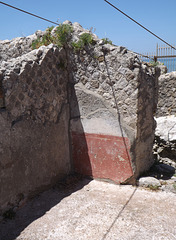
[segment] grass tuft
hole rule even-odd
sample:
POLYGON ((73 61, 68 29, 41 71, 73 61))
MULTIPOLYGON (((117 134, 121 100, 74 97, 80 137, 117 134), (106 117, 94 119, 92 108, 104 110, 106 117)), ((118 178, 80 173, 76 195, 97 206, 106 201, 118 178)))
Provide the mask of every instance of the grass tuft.
POLYGON ((32 49, 37 49, 41 46, 43 45, 46 46, 52 43, 57 45, 59 47, 63 47, 68 43, 71 38, 72 31, 73 31, 72 27, 68 24, 60 24, 56 29, 55 34, 52 35, 51 33, 54 27, 52 26, 46 29, 46 33, 40 38, 39 37, 35 40, 32 43, 32 49))

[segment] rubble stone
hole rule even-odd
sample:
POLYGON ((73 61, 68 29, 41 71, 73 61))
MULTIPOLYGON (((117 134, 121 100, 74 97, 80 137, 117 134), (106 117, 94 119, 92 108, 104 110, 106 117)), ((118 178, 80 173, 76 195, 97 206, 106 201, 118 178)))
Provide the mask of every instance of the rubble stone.
POLYGON ((154 186, 158 187, 161 186, 160 181, 157 179, 153 177, 141 177, 139 180, 139 186, 148 187, 153 186, 156 187, 154 186))
POLYGON ((156 117, 160 117, 164 116, 175 115, 176 113, 176 101, 175 103, 176 95, 176 71, 164 74, 162 74, 159 78, 159 84, 158 103, 158 109, 157 107, 156 117))

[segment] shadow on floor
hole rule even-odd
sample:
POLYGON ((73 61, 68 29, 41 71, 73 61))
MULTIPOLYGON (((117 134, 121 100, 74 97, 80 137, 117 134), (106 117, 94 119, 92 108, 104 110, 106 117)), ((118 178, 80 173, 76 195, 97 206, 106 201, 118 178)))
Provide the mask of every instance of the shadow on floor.
POLYGON ((73 176, 69 176, 66 180, 60 182, 51 189, 42 193, 30 200, 28 202, 24 207, 20 209, 16 212, 16 216, 12 220, 8 219, 4 219, 0 224, 0 240, 15 240, 20 234, 23 230, 33 222, 41 217, 46 214, 46 212, 56 205, 64 198, 79 190, 89 183, 92 179, 86 179, 81 176, 75 175, 71 175, 73 176))
POLYGON ((159 180, 167 180, 171 179, 174 175, 176 170, 175 168, 167 164, 161 163, 156 163, 144 174, 142 175, 145 176, 149 176, 157 178, 159 180))

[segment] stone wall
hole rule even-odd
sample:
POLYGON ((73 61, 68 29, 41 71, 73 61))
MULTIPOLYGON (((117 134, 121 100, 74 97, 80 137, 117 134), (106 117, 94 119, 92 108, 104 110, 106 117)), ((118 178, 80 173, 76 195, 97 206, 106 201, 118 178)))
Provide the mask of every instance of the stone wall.
POLYGON ((109 178, 117 182, 124 182, 128 179, 132 179, 150 167, 153 163, 152 147, 154 139, 155 122, 153 118, 153 114, 156 110, 157 102, 157 93, 158 89, 157 80, 160 71, 156 68, 150 68, 140 62, 136 55, 128 51, 126 48, 103 44, 95 38, 97 42, 96 47, 89 48, 77 55, 69 53, 70 59, 71 72, 69 81, 72 83, 73 93, 70 101, 72 101, 76 95, 73 106, 71 105, 72 113, 71 130, 73 137, 72 145, 73 149, 81 148, 85 155, 76 154, 75 158, 76 166, 80 166, 82 162, 86 167, 77 170, 89 174, 90 176, 90 172, 97 177, 96 168, 101 169, 105 177, 109 174, 109 178), (105 135, 109 141, 104 146, 112 145, 113 137, 119 138, 118 146, 111 147, 111 152, 102 154, 101 150, 99 154, 97 149, 103 149, 105 135), (90 145, 96 146, 93 153, 90 145), (79 124, 83 130, 76 130, 79 124), (118 162, 118 166, 114 166, 114 161, 118 162), (81 136, 82 140, 78 147, 78 143, 81 136), (96 139, 101 139, 100 144, 96 139), (112 159, 115 154, 116 160, 112 159), (114 169, 118 169, 117 173, 114 169), (83 141, 85 143, 83 148, 83 141), (86 168, 90 165, 89 169, 86 168))
POLYGON ((37 192, 54 183, 59 179, 62 178, 70 172, 70 164, 69 141, 68 131, 69 123, 69 105, 67 99, 67 71, 61 65, 62 60, 66 58, 65 51, 56 48, 51 45, 33 51, 15 59, 10 60, 1 64, 1 77, 2 81, 5 107, 0 111, 0 197, 0 205, 2 210, 10 207, 15 204, 18 205, 19 201, 37 192))
MULTIPOLYGON (((69 44, 60 50, 55 45, 43 46, 36 50, 30 50, 31 41, 36 38, 36 34, 30 37, 18 39, 11 41, 12 50, 5 54, 7 48, 6 41, 0 43, 1 50, 2 48, 0 71, 0 102, 1 106, 0 115, 0 193, 1 197, 0 204, 3 209, 18 202, 22 196, 27 197, 44 187, 49 186, 72 171, 96 178, 107 179, 118 183, 135 182, 136 178, 144 171, 148 170, 153 163, 152 150, 155 125, 153 114, 156 110, 157 96, 157 81, 159 70, 141 63, 135 54, 129 52, 126 48, 103 43, 103 41, 93 34, 94 44, 85 46, 83 50, 76 52, 69 44)), ((80 35, 84 32, 89 32, 76 23, 66 22, 73 26, 72 40, 78 40, 80 35)))
POLYGON ((155 140, 154 149, 154 153, 157 161, 163 161, 167 160, 170 166, 170 163, 175 162, 174 168, 175 166, 176 168, 176 116, 174 115, 170 115, 168 116, 164 116, 156 118, 157 126, 155 134, 156 135, 155 140))
POLYGON ((3 40, 5 41, 0 40, 0 62, 9 60, 13 58, 16 58, 25 54, 31 51, 31 47, 32 41, 36 39, 44 34, 45 33, 41 31, 37 31, 36 33, 27 37, 20 37, 10 40, 3 40))
POLYGON ((176 76, 176 72, 172 72, 170 73, 162 74, 159 78, 159 90, 158 103, 158 107, 156 116, 159 117, 169 115, 175 115, 176 113, 176 76))

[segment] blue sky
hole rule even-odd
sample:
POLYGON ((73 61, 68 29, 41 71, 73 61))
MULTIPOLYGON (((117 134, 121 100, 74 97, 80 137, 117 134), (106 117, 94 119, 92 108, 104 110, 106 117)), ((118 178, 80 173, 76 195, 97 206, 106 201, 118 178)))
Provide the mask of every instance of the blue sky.
MULTIPOLYGON (((54 21, 58 21, 60 23, 66 20, 69 20, 73 22, 78 22, 85 28, 90 29, 92 26, 95 30, 95 33, 101 38, 107 37, 112 40, 114 44, 124 46, 131 50, 142 53, 151 52, 155 51, 157 43, 162 44, 158 39, 148 33, 110 6, 103 0, 91 0, 87 1, 79 0, 69 0, 71 1, 63 0, 4 0, 4 2, 54 21)), ((170 43, 176 45, 176 33, 175 29, 176 23, 176 16, 175 12, 176 6, 176 0, 149 0, 145 1, 139 0, 108 0, 116 6, 159 36, 170 43)), ((32 34, 37 30, 43 30, 52 25, 49 23, 9 8, 1 4, 0 5, 0 39, 2 40, 25 36, 32 34)))

